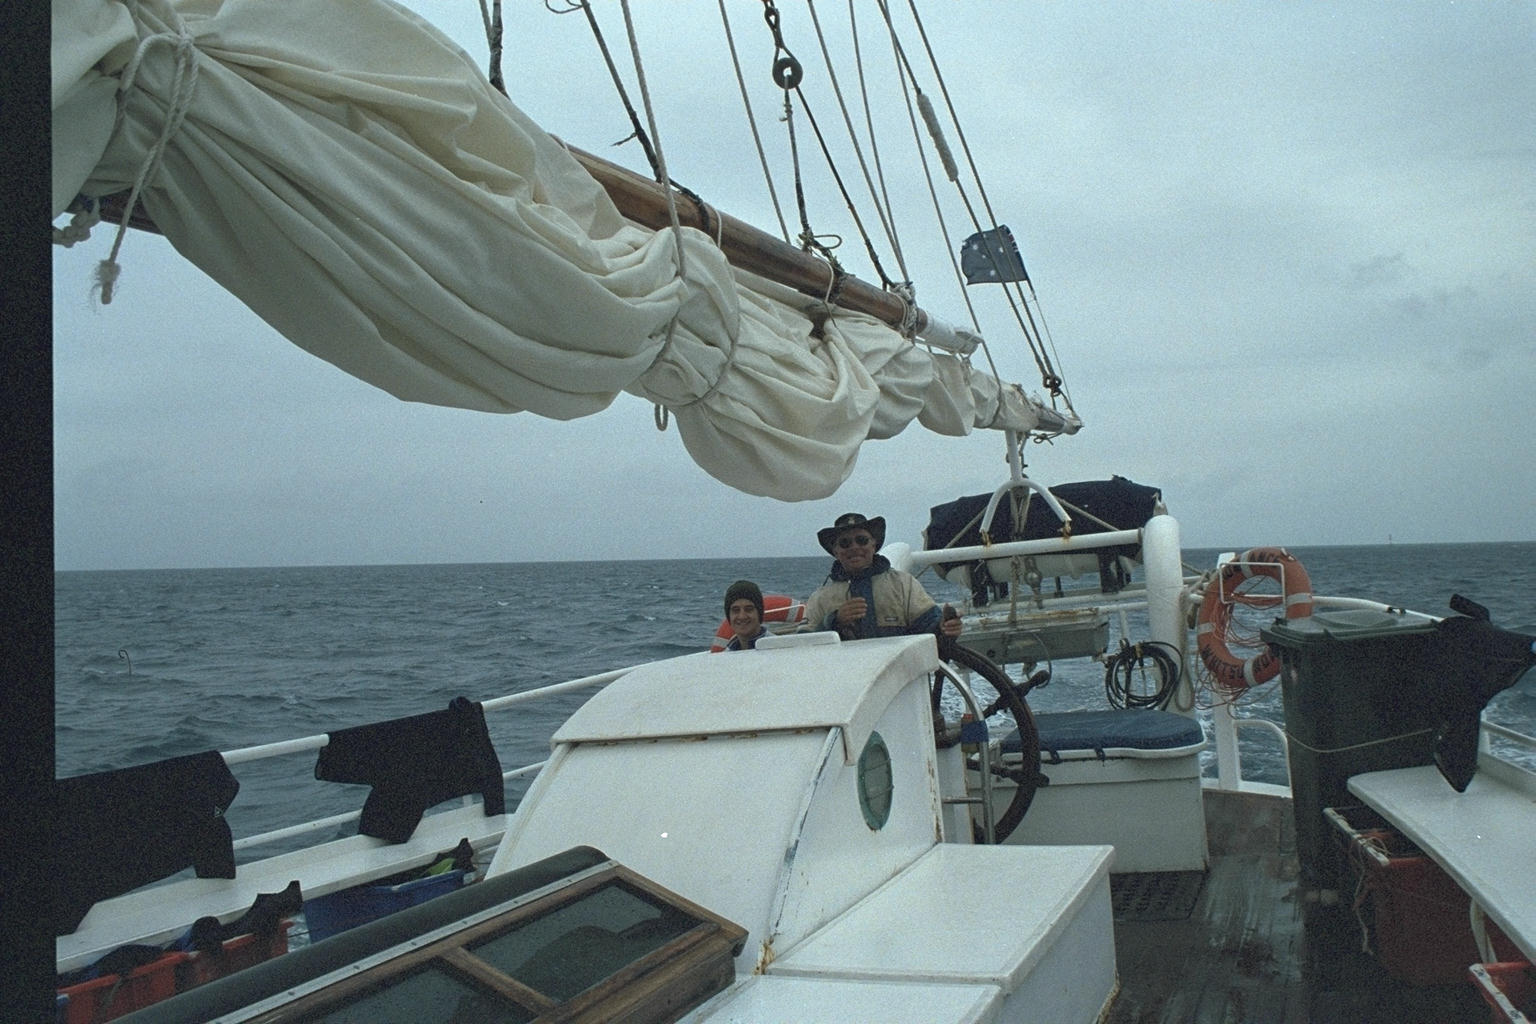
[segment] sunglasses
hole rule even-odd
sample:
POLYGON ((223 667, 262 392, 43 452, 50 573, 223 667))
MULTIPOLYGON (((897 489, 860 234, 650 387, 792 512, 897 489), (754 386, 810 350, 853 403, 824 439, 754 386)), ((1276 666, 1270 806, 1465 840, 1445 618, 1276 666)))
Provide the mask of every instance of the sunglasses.
POLYGON ((853 546, 866 546, 872 543, 872 537, 866 534, 862 534, 854 536, 846 536, 838 538, 835 545, 839 549, 846 549, 853 546))

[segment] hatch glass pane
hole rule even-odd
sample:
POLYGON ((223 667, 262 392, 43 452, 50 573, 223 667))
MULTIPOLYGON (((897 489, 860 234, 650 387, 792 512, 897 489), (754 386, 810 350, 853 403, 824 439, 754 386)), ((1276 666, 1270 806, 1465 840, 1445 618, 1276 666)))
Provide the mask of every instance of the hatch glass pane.
POLYGON ((655 900, 617 880, 587 892, 580 897, 467 948, 478 957, 526 985, 558 1001, 569 999, 700 924, 693 916, 655 900))

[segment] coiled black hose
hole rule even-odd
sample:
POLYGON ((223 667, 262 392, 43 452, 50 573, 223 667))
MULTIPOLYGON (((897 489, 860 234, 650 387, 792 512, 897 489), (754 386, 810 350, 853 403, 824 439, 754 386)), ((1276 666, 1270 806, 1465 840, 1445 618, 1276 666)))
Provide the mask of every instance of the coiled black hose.
POLYGON ((1176 691, 1181 674, 1176 650, 1166 643, 1151 641, 1132 643, 1122 639, 1120 651, 1106 660, 1105 686, 1106 697, 1111 706, 1118 708, 1145 709, 1165 709, 1176 691), (1156 667, 1158 683, 1155 690, 1148 692, 1147 669, 1148 660, 1156 667))

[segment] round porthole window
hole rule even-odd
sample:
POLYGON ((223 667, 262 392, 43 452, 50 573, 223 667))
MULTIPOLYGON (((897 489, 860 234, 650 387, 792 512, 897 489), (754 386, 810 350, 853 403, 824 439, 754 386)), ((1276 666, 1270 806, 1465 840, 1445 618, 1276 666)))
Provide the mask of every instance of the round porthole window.
POLYGON ((857 787, 860 807, 867 825, 873 830, 879 830, 888 821, 892 804, 893 784, 890 753, 878 732, 872 732, 859 757, 857 767, 857 787))

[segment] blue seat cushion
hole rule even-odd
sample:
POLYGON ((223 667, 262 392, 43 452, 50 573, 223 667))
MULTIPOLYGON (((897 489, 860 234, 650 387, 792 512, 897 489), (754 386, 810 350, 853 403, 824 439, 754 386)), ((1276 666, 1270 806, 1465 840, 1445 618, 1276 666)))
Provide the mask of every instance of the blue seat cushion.
MULTIPOLYGON (((1165 750, 1203 744, 1204 736, 1198 721, 1172 712, 1150 709, 1057 712, 1035 715, 1034 719, 1039 733, 1041 753, 1055 760, 1061 751, 1093 750, 1101 753, 1108 749, 1165 750)), ((1003 739, 1002 748, 1004 753, 1021 751, 1017 733, 1013 732, 1003 739)))

